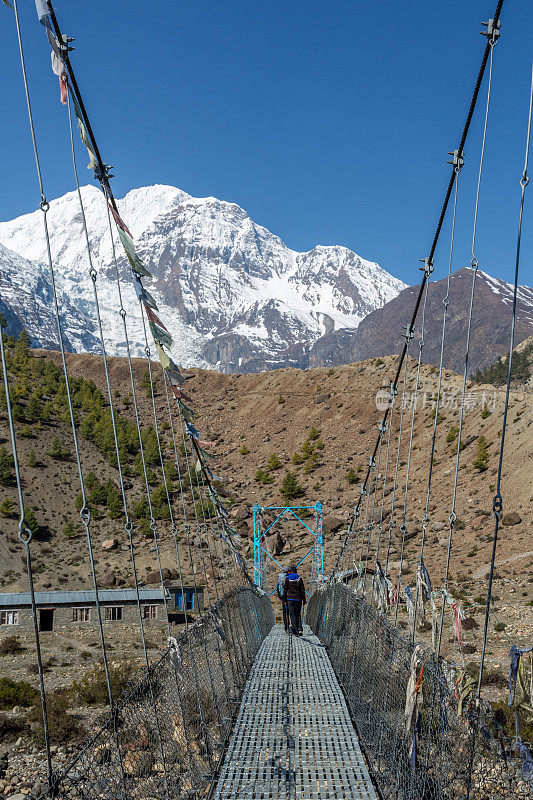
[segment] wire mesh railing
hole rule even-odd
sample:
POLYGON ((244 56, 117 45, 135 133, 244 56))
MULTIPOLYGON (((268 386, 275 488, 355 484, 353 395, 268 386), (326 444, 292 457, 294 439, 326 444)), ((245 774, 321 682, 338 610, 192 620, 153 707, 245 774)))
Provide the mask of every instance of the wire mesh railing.
POLYGON ((47 798, 121 800, 178 800, 205 797, 220 764, 251 665, 262 642, 275 622, 270 599, 249 586, 231 591, 178 638, 169 640, 169 647, 156 663, 143 670, 135 683, 116 706, 105 723, 80 750, 67 767, 55 776, 54 784, 40 797, 47 798))
POLYGON ((383 800, 505 800, 530 797, 533 793, 533 774, 530 749, 517 738, 512 740, 505 736, 489 703, 482 702, 477 708, 464 684, 458 684, 460 671, 413 641, 344 583, 333 583, 311 595, 307 612, 307 621, 326 647, 344 692, 376 786, 383 800))

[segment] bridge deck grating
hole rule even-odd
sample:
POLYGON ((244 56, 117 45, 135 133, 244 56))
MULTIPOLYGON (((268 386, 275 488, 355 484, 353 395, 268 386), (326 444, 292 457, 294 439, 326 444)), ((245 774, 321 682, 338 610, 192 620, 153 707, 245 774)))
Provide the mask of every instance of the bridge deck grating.
POLYGON ((326 652, 316 637, 306 628, 303 638, 288 636, 281 625, 276 625, 265 640, 254 662, 214 795, 214 800, 359 800, 377 800, 343 695, 326 652))

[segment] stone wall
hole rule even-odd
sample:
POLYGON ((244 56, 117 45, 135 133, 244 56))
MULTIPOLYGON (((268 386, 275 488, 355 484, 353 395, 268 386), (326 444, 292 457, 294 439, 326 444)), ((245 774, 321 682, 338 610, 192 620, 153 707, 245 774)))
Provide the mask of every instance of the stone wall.
MULTIPOLYGON (((40 623, 40 632, 45 633, 46 621, 42 613, 48 610, 53 610, 53 631, 65 633, 74 630, 81 631, 98 629, 98 616, 95 606, 52 606, 37 609, 37 617, 40 623), (89 620, 82 622, 73 621, 73 608, 89 608, 89 620)), ((121 605, 101 604, 104 629, 117 629, 139 624, 138 610, 136 603, 125 603, 121 605), (106 620, 106 608, 122 608, 122 620, 106 620)), ((14 625, 0 625, 0 637, 33 632, 33 617, 31 608, 26 607, 19 609, 8 609, 18 612, 18 622, 14 625)), ((166 624, 163 603, 142 603, 141 608, 148 606, 156 606, 156 618, 143 618, 143 622, 147 628, 159 628, 166 624)))

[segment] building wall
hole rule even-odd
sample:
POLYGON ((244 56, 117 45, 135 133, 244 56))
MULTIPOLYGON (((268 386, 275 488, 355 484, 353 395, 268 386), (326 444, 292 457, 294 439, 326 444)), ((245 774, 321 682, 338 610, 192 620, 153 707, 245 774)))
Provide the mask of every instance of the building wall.
MULTIPOLYGON (((59 632, 91 630, 98 628, 98 618, 96 606, 48 606, 47 608, 53 609, 53 632, 59 632), (89 621, 83 622, 73 622, 73 608, 90 608, 89 621)), ((104 630, 139 625, 138 609, 136 603, 126 603, 123 605, 117 604, 113 606, 109 604, 101 606, 104 630), (122 608, 122 620, 105 620, 105 608, 122 608)), ((26 607, 21 609, 9 609, 9 611, 18 611, 18 624, 12 625, 0 625, 0 637, 10 635, 25 634, 33 632, 33 617, 31 609, 26 607)), ((156 618, 143 618, 143 623, 149 628, 157 628, 166 625, 164 607, 162 603, 144 603, 140 606, 157 606, 156 618)), ((38 621, 40 618, 40 607, 37 611, 38 621)), ((41 630, 43 634, 47 631, 41 630)))

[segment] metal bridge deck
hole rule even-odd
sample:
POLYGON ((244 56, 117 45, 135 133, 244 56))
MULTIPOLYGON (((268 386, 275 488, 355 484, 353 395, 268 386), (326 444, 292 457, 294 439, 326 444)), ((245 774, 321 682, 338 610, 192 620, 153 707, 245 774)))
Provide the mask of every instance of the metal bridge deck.
POLYGON ((252 668, 226 756, 214 794, 214 800, 363 800, 377 800, 341 689, 325 650, 307 626, 302 637, 288 636, 281 625, 276 625, 263 643, 252 668))

